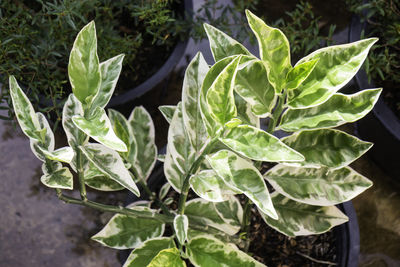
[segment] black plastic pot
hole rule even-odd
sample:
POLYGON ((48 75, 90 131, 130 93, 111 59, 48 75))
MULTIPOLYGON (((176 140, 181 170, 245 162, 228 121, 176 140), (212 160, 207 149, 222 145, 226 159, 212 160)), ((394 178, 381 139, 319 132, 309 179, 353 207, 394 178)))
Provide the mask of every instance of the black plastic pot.
MULTIPOLYGON (((338 267, 358 267, 358 259, 360 248, 360 240, 358 223, 356 213, 353 205, 351 201, 343 203, 336 206, 349 217, 349 222, 336 227, 333 231, 336 237, 337 255, 338 267)), ((158 161, 151 176, 149 177, 148 184, 151 190, 157 192, 166 181, 163 171, 163 164, 158 161)), ((129 193, 125 204, 127 205, 134 202, 148 197, 144 194, 140 199, 131 193, 129 193)), ((132 250, 121 250, 119 254, 119 259, 122 264, 126 261, 131 251, 132 250)))
MULTIPOLYGON (((391 153, 391 151, 400 151, 400 121, 389 107, 384 102, 381 97, 377 102, 373 110, 364 118, 356 123, 356 134, 361 138, 372 142, 375 144, 368 153, 368 154, 386 173, 397 179, 400 179, 400 166, 398 158, 391 153)), ((361 35, 361 32, 367 30, 367 22, 361 23, 359 16, 353 16, 349 33, 349 41, 352 42, 359 40, 361 35)), ((355 81, 359 89, 359 90, 380 87, 371 82, 369 84, 366 72, 362 69, 355 75, 355 81)))

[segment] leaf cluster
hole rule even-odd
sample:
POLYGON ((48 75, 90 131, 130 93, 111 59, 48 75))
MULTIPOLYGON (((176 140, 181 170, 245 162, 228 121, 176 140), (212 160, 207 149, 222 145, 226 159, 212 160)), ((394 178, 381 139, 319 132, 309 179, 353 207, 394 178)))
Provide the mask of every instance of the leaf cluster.
POLYGON ((350 200, 371 186, 372 182, 347 166, 369 150, 372 144, 333 128, 362 118, 371 110, 379 97, 381 89, 368 89, 352 95, 337 93, 359 70, 376 38, 371 38, 348 44, 328 47, 317 50, 303 58, 292 67, 289 42, 283 32, 267 25, 247 9, 246 14, 249 25, 257 40, 260 52, 258 56, 252 54, 241 44, 220 30, 208 24, 204 26, 215 62, 211 67, 207 64, 201 53, 196 54, 186 69, 182 92, 182 101, 173 106, 163 106, 159 108, 169 124, 166 154, 158 156, 154 141, 155 131, 153 122, 148 112, 142 107, 135 107, 127 119, 116 110, 109 109, 107 115, 105 108, 113 93, 122 68, 123 54, 101 62, 98 56, 95 23, 90 21, 78 34, 72 48, 68 65, 69 78, 73 92, 64 105, 62 123, 68 142, 68 147, 54 149, 54 136, 43 113, 37 113, 13 76, 9 77, 11 96, 18 121, 23 131, 30 139, 32 151, 43 162, 41 183, 56 190, 58 197, 64 201, 116 213, 99 233, 91 237, 103 245, 118 249, 134 249, 123 266, 186 266, 186 259, 196 266, 266 266, 247 254, 249 225, 252 208, 256 209, 267 225, 288 236, 295 236, 324 233, 335 226, 346 222, 348 218, 334 205, 350 200), (86 195, 86 186, 103 191, 113 191, 127 189, 139 197, 143 190, 149 195, 149 200, 134 202, 125 207, 114 207, 89 200, 86 195), (146 182, 158 159, 164 162, 164 173, 167 181, 158 194, 151 192, 146 182), (81 199, 76 199, 64 194, 64 190, 73 190, 72 172, 77 173, 81 199), (179 193, 178 208, 173 210, 169 205, 171 201, 166 196, 170 189, 179 193), (280 139, 274 135, 278 129, 285 131, 288 135, 280 139), (199 197, 187 201, 190 189, 199 197), (269 162, 273 167, 267 170, 263 169, 262 162, 269 162), (174 231, 168 235, 165 230, 167 224, 174 231), (260 128, 261 121, 267 122, 267 129, 260 128), (243 209, 238 194, 246 201, 243 209))

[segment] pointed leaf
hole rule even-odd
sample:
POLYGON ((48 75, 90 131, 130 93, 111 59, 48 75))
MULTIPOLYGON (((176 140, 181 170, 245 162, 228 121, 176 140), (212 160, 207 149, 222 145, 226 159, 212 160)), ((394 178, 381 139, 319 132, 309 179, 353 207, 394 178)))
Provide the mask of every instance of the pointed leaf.
POLYGON ((222 125, 219 125, 211 115, 208 105, 207 100, 207 95, 209 90, 216 80, 219 75, 233 60, 237 58, 237 56, 232 56, 223 59, 214 64, 207 73, 204 79, 199 98, 201 115, 202 115, 203 121, 206 127, 207 132, 209 136, 213 136, 221 129, 222 125))
POLYGON ((126 118, 119 112, 113 109, 108 109, 108 114, 113 130, 118 138, 122 140, 127 147, 128 151, 126 152, 120 153, 123 158, 128 162, 133 162, 136 156, 137 150, 136 139, 135 141, 130 127, 126 118))
POLYGON ((162 105, 164 106, 159 106, 158 108, 164 117, 167 121, 169 123, 171 122, 173 115, 176 109, 176 106, 174 105, 162 105))
POLYGON ((74 156, 74 152, 72 148, 70 147, 66 147, 60 148, 54 151, 48 151, 39 147, 38 148, 48 159, 61 162, 70 163, 72 160, 74 156))
POLYGON ((275 89, 275 93, 280 93, 283 88, 286 76, 292 67, 290 61, 290 48, 289 43, 285 35, 278 29, 267 26, 262 20, 248 10, 246 10, 246 14, 248 21, 250 27, 254 33, 258 41, 261 59, 266 65, 266 69, 268 73, 268 79, 275 89))
POLYGON ((181 259, 179 251, 177 248, 168 248, 170 249, 165 249, 161 251, 155 256, 147 267, 186 267, 186 263, 181 259))
MULTIPOLYGON (((132 217, 125 215, 118 214, 113 216, 104 228, 98 233, 91 238, 106 246, 118 249, 122 249, 135 248, 141 246, 143 242, 153 238, 163 236, 165 225, 157 220, 144 218, 132 217)), ((136 210, 143 210, 155 213, 156 211, 145 207, 137 206, 127 206, 130 208, 136 210)))
POLYGON ((289 132, 312 129, 336 127, 349 122, 353 122, 365 116, 374 106, 382 90, 380 89, 369 89, 351 95, 335 94, 328 100, 322 104, 312 108, 302 109, 289 109, 283 114, 279 128, 289 132))
POLYGON ((206 142, 207 134, 202 120, 199 102, 199 96, 204 79, 209 68, 208 65, 200 52, 199 51, 192 60, 186 70, 183 83, 182 96, 182 115, 185 128, 192 145, 196 152, 200 151, 206 142))
POLYGON ((83 28, 78 34, 75 40, 70 54, 68 68, 69 79, 71 84, 72 90, 77 99, 83 104, 90 104, 93 98, 99 90, 101 83, 101 75, 98 55, 97 54, 97 42, 96 31, 94 21, 92 21, 83 28))
POLYGON ((347 216, 340 211, 337 207, 333 206, 320 207, 318 206, 312 206, 296 202, 276 193, 276 192, 271 196, 279 218, 276 220, 270 218, 261 213, 262 217, 267 224, 276 230, 288 236, 293 237, 298 236, 320 234, 326 232, 335 226, 342 224, 348 221, 347 216))
POLYGON ((378 39, 376 38, 370 38, 348 44, 332 46, 320 49, 314 52, 300 60, 296 65, 315 59, 319 60, 314 69, 305 81, 296 89, 288 91, 288 105, 292 108, 304 108, 316 106, 323 103, 350 81, 362 65, 371 47, 378 39))
POLYGON ((54 134, 47 120, 43 114, 39 112, 36 114, 38 118, 39 124, 42 129, 46 129, 44 140, 44 143, 42 140, 40 141, 30 138, 30 146, 32 151, 38 159, 44 162, 46 161, 46 157, 43 152, 43 150, 49 151, 53 151, 54 149, 55 143, 54 134))
POLYGON ((255 127, 258 128, 260 127, 260 119, 256 116, 254 114, 251 110, 251 108, 250 104, 246 102, 243 98, 236 93, 234 93, 235 100, 235 104, 237 109, 237 117, 244 123, 255 127))
POLYGON ((112 149, 123 152, 127 152, 127 147, 123 141, 117 137, 112 128, 111 122, 103 109, 97 108, 95 114, 92 118, 88 119, 80 115, 76 115, 72 117, 73 123, 81 130, 86 134, 91 137, 95 140, 104 145, 112 149))
POLYGON ((189 225, 188 219, 186 215, 179 215, 179 214, 175 216, 173 224, 174 226, 174 231, 178 240, 179 243, 183 245, 185 242, 187 238, 188 227, 189 225))
POLYGON ((133 250, 126 261, 123 267, 142 267, 147 266, 158 253, 164 249, 170 248, 174 248, 175 244, 172 238, 161 237, 159 238, 154 238, 146 241, 139 247, 133 250))
POLYGON ((212 236, 206 235, 202 236, 198 236, 190 240, 190 241, 187 245, 187 254, 190 260, 195 266, 214 267, 222 267, 227 266, 228 263, 230 267, 267 267, 254 259, 245 253, 241 251, 234 245, 230 243, 226 243, 219 240, 212 236))
POLYGON ((108 176, 103 174, 94 164, 89 161, 84 167, 84 172, 85 184, 94 189, 102 191, 117 191, 122 190, 125 188, 124 187, 112 179, 108 176))
POLYGON ((245 100, 250 104, 252 112, 256 115, 260 117, 267 117, 270 113, 275 104, 275 93, 274 89, 268 80, 267 75, 267 71, 262 61, 257 59, 253 59, 241 64, 237 72, 235 83, 235 91, 245 100))
POLYGON ((14 76, 10 76, 9 79, 10 91, 10 95, 12 99, 13 107, 19 124, 24 134, 30 138, 37 140, 42 140, 42 139, 39 133, 42 129, 40 125, 38 117, 33 108, 33 107, 28 98, 19 86, 14 76))
POLYGON ((205 22, 204 28, 208 37, 212 54, 215 61, 216 62, 220 60, 229 56, 238 55, 251 55, 251 53, 241 44, 223 32, 212 26, 206 23, 205 22))
POLYGON ((348 165, 352 162, 360 157, 372 147, 372 143, 366 142, 363 141, 342 131, 331 129, 319 129, 321 130, 306 131, 298 132, 290 136, 283 138, 282 141, 289 146, 302 154, 305 158, 304 162, 299 162, 292 166, 301 166, 316 167, 325 166, 331 168, 340 168, 348 165))
POLYGON ((226 150, 222 150, 210 156, 206 157, 214 170, 224 181, 227 185, 243 193, 258 207, 264 212, 273 218, 277 218, 277 216, 271 201, 268 189, 259 171, 254 167, 252 163, 238 156, 233 152, 226 150))
POLYGON ((242 223, 243 215, 243 210, 241 205, 238 199, 235 197, 231 195, 228 199, 227 201, 219 202, 214 204, 215 207, 217 212, 223 220, 231 225, 239 227, 241 227, 242 223))
POLYGON ((219 214, 213 202, 209 202, 199 198, 190 200, 186 204, 185 210, 185 214, 189 220, 189 225, 195 224, 204 226, 205 227, 212 227, 219 230, 224 232, 230 235, 236 234, 240 229, 240 224, 239 226, 235 223, 230 220, 225 221, 219 214))
POLYGON ((136 195, 140 197, 140 193, 129 172, 125 167, 123 162, 121 158, 118 153, 113 150, 99 144, 91 143, 93 144, 87 144, 79 147, 89 161, 93 163, 102 173, 120 184, 129 190, 136 195))
POLYGON ((287 75, 286 79, 286 83, 285 87, 289 90, 298 88, 310 74, 313 70, 317 63, 319 59, 315 59, 313 60, 307 61, 300 64, 291 69, 287 75))
POLYGON ((237 72, 237 68, 241 58, 239 56, 223 69, 223 70, 217 77, 209 89, 206 96, 206 100, 211 117, 219 124, 222 126, 237 115, 233 92, 235 78, 237 72))
POLYGON ((155 144, 155 138, 154 125, 151 117, 144 107, 140 106, 134 108, 128 120, 132 132, 136 143, 136 155, 135 159, 131 164, 133 165, 141 179, 146 179, 149 177, 157 159, 157 148, 155 144))
POLYGON ((170 154, 169 150, 167 146, 167 152, 164 163, 164 174, 167 180, 174 190, 180 193, 183 185, 184 179, 184 172, 180 169, 183 167, 178 167, 177 163, 173 160, 171 153, 170 154))
POLYGON ((230 196, 236 194, 240 193, 240 192, 231 188, 227 185, 225 183, 213 170, 204 170, 194 175, 190 179, 190 183, 191 187, 197 195, 206 200, 213 202, 219 202, 224 201, 230 198, 230 196))
POLYGON ((118 80, 122 67, 122 62, 124 58, 124 54, 120 54, 120 55, 113 57, 104 62, 100 63, 101 80, 101 84, 98 92, 94 98, 91 107, 92 113, 98 107, 105 108, 112 96, 118 80))
POLYGON ((84 113, 82 105, 74 95, 70 94, 67 100, 64 105, 63 110, 62 123, 64 131, 66 134, 68 143, 72 148, 76 149, 79 145, 87 143, 89 137, 83 132, 73 123, 72 118, 73 116, 78 115, 83 117, 84 113))
POLYGON ((264 177, 279 193, 296 201, 312 205, 325 206, 329 206, 348 201, 360 194, 365 190, 372 186, 372 182, 349 167, 345 167, 340 169, 335 170, 324 168, 314 169, 316 168, 301 168, 286 166, 282 164, 278 164, 267 172, 264 177))
POLYGON ((67 167, 63 167, 60 163, 56 162, 52 162, 48 161, 50 162, 43 163, 42 169, 44 174, 43 175, 40 179, 42 183, 48 187, 53 188, 65 189, 72 190, 73 188, 73 176, 67 167))
POLYGON ((226 136, 219 138, 220 141, 239 154, 254 160, 275 162, 284 161, 303 161, 304 157, 298 152, 284 144, 279 139, 264 131, 248 125, 240 125, 237 127, 230 130, 226 136))

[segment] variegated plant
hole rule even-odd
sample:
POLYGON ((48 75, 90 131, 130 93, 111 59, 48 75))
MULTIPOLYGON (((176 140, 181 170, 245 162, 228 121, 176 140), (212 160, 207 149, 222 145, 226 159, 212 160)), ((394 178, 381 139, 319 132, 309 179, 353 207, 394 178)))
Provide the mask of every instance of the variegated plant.
POLYGON ((78 35, 72 49, 68 69, 73 92, 64 105, 62 122, 69 146, 55 150, 53 133, 45 117, 36 112, 14 78, 10 76, 10 90, 18 121, 23 131, 30 139, 33 153, 43 162, 42 184, 56 189, 58 197, 65 202, 87 206, 115 214, 105 227, 92 238, 106 246, 118 249, 134 249, 123 266, 186 266, 185 259, 200 267, 231 266, 265 266, 247 254, 251 211, 254 206, 268 225, 289 236, 323 233, 349 219, 334 205, 350 200, 372 185, 369 180, 347 166, 367 151, 373 145, 332 127, 359 120, 370 111, 379 97, 381 89, 368 89, 352 95, 337 93, 356 73, 365 59, 370 48, 377 40, 373 38, 349 44, 328 47, 315 51, 292 66, 288 41, 282 31, 268 26, 251 12, 247 11, 248 22, 259 42, 260 58, 254 56, 241 44, 212 26, 205 25, 215 63, 211 68, 199 52, 187 67, 183 83, 182 102, 174 106, 161 106, 160 110, 170 124, 166 154, 157 156, 164 163, 164 173, 167 181, 158 194, 151 192, 146 183, 152 171, 157 157, 152 119, 143 107, 136 107, 128 119, 116 110, 104 110, 115 88, 121 68, 123 54, 100 63, 98 56, 95 26, 93 22, 84 27, 78 35), (139 197, 140 191, 136 184, 150 196, 149 201, 140 201, 124 207, 106 205, 86 199, 86 186, 103 191, 129 190, 139 197), (81 200, 64 195, 63 189, 73 190, 73 177, 71 170, 77 174, 81 200), (171 199, 166 196, 171 187, 179 193, 178 208, 174 210, 170 208, 171 199), (274 166, 262 174, 263 162, 271 162, 274 166), (199 197, 187 201, 188 192, 191 188, 199 197), (286 131, 287 137, 279 138, 273 134, 278 130, 286 131), (174 230, 171 236, 164 235, 166 224, 174 230), (267 184, 271 185, 274 192, 270 193, 267 184), (97 143, 89 142, 89 136, 97 143), (267 125, 264 130, 259 124, 267 125))

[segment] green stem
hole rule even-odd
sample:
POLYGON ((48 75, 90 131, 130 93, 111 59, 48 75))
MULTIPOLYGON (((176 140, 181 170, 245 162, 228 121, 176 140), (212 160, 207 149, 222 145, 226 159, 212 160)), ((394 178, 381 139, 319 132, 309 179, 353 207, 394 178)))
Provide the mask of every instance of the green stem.
POLYGON ((284 90, 281 95, 280 94, 277 101, 277 105, 274 110, 272 114, 272 117, 269 123, 268 127, 267 132, 272 134, 274 132, 275 128, 276 127, 280 116, 283 110, 284 103, 286 98, 286 90, 284 90))
POLYGON ((86 190, 85 184, 83 167, 82 158, 82 153, 80 149, 78 148, 76 151, 77 155, 76 157, 77 169, 79 185, 79 189, 81 198, 83 201, 87 201, 86 190))
POLYGON ((218 139, 218 137, 214 137, 210 142, 205 148, 198 158, 195 161, 192 165, 188 172, 185 173, 185 176, 179 200, 178 207, 178 214, 184 214, 185 205, 190 187, 189 179, 194 172, 196 172, 202 161, 204 157, 214 145, 215 143, 218 139))

